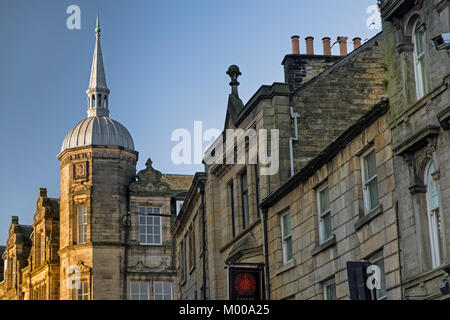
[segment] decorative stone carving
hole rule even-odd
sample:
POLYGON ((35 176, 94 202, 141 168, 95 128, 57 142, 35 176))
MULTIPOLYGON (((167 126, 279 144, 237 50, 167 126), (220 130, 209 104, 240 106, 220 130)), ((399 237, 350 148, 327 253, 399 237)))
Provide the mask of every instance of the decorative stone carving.
POLYGON ((414 155, 413 153, 403 153, 402 156, 408 166, 409 179, 410 183, 409 190, 411 194, 422 193, 426 192, 426 188, 420 181, 416 172, 416 166, 415 162, 414 155))
POLYGON ((175 271, 164 261, 161 261, 160 265, 151 267, 145 265, 143 261, 138 261, 134 266, 130 266, 126 269, 130 272, 171 272, 175 271))
POLYGON ((149 158, 146 163, 146 169, 142 170, 138 172, 137 176, 138 182, 133 182, 130 186, 130 191, 135 192, 141 192, 162 193, 170 193, 171 191, 170 186, 166 183, 161 181, 162 173, 152 167, 152 160, 149 158))
POLYGON ((74 194, 89 193, 91 190, 91 186, 86 185, 82 184, 77 184, 73 186, 72 186, 69 191, 69 194, 74 194))
POLYGON ((87 179, 88 175, 87 166, 88 165, 87 162, 84 162, 80 163, 75 163, 73 167, 74 167, 74 174, 73 172, 74 178, 75 180, 82 179, 87 179))

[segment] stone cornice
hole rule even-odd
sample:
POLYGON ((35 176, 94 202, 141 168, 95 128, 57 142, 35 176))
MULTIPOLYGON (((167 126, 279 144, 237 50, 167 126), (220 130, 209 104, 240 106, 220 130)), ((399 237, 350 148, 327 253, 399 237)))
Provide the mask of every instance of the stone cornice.
POLYGON ((416 1, 410 0, 381 0, 380 3, 380 11, 382 16, 384 20, 391 21, 393 17, 398 16, 400 16, 406 13, 410 8, 414 6, 415 2, 416 1))
POLYGON ((393 151, 395 155, 399 156, 405 153, 410 153, 415 151, 427 144, 427 139, 431 137, 439 135, 440 131, 440 127, 431 125, 428 125, 414 133, 404 140, 397 144, 393 145, 393 151))

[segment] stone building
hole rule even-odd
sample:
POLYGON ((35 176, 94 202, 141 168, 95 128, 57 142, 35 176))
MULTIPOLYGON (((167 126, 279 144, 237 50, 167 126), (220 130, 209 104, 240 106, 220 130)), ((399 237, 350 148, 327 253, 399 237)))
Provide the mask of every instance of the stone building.
POLYGON ((381 272, 380 289, 375 292, 376 299, 399 299, 401 295, 400 284, 400 273, 395 205, 396 198, 394 190, 393 167, 390 132, 386 122, 387 100, 382 100, 357 121, 278 189, 263 200, 260 205, 267 218, 268 257, 270 268, 270 298, 275 300, 284 299, 316 299, 320 300, 349 299, 351 285, 348 280, 347 261, 364 261, 379 266, 381 272))
POLYGON ((450 2, 446 0, 407 1, 403 0, 384 0, 379 2, 384 28, 388 87, 390 106, 388 122, 391 129, 394 155, 394 166, 395 186, 398 197, 398 217, 401 259, 401 273, 405 299, 447 299, 449 294, 443 295, 439 288, 444 279, 449 277, 450 231, 450 138, 449 134, 450 106, 449 72, 450 68, 449 48, 435 43, 441 34, 450 33, 450 2))
POLYGON ((4 275, 3 280, 0 284, 0 300, 16 300, 23 299, 24 295, 19 288, 21 284, 21 275, 20 270, 28 265, 28 257, 30 256, 31 246, 31 241, 30 237, 32 233, 32 226, 19 224, 19 219, 16 215, 11 218, 11 224, 9 228, 9 235, 5 250, 2 255, 2 259, 4 264, 4 275))
POLYGON ((174 286, 176 275, 174 248, 175 244, 169 231, 176 215, 176 206, 180 206, 192 181, 192 176, 164 175, 152 167, 152 161, 148 159, 145 169, 136 174, 136 165, 138 158, 131 135, 123 125, 109 117, 109 90, 107 86, 100 43, 100 27, 97 18, 96 37, 89 87, 86 92, 88 97, 87 118, 82 120, 65 136, 59 156, 61 177, 60 199, 47 199, 46 190, 41 188, 33 226, 18 225, 18 217, 13 217, 7 246, 2 256, 6 264, 4 280, 0 284, 0 299, 59 299, 68 300, 113 299, 174 299, 178 297, 178 286, 174 286))
MULTIPOLYGON (((339 37, 341 56, 331 56, 330 39, 324 37, 324 55, 314 55, 312 48, 313 37, 306 38, 307 54, 300 54, 298 36, 292 37, 293 52, 284 58, 285 82, 262 86, 245 105, 239 97, 237 77, 241 75, 238 66, 231 66, 227 72, 231 79, 231 92, 229 96, 224 131, 205 153, 206 180, 204 197, 206 225, 207 297, 211 299, 237 298, 232 286, 240 277, 254 277, 250 281, 258 295, 251 298, 270 297, 269 282, 263 279, 271 266, 264 252, 264 220, 258 207, 259 201, 275 191, 374 106, 385 95, 384 84, 384 73, 383 36, 379 34, 360 47, 360 38, 354 38, 354 51, 347 55, 347 37, 339 37), (270 148, 279 141, 279 153, 273 153, 269 165, 263 165, 254 158, 255 146, 270 148), (267 136, 253 136, 266 129, 267 136), (235 159, 229 163, 228 157, 235 159), (271 174, 266 173, 274 168, 271 174), (241 161, 245 157, 249 161, 241 161), (328 125, 333 120, 333 126, 328 125)), ((186 247, 189 252, 189 229, 199 207, 199 196, 193 196, 184 205, 173 232, 179 247, 177 258, 180 271, 186 262, 186 247)), ((185 298, 195 298, 195 288, 200 289, 199 278, 187 274, 180 287, 185 298)))
POLYGON ((195 175, 190 189, 187 194, 182 207, 171 230, 176 243, 177 265, 179 293, 179 299, 186 300, 210 299, 207 281, 208 277, 208 269, 207 252, 208 248, 205 235, 207 228, 204 218, 206 208, 204 200, 204 189, 206 178, 206 173, 200 172, 195 175))
POLYGON ((27 261, 28 265, 17 272, 21 274, 19 279, 20 285, 20 289, 23 295, 23 299, 27 300, 31 299, 36 300, 59 300, 60 269, 59 256, 58 254, 60 233, 59 226, 59 199, 47 198, 47 190, 41 187, 36 207, 36 211, 32 227, 31 242, 31 251, 27 261))

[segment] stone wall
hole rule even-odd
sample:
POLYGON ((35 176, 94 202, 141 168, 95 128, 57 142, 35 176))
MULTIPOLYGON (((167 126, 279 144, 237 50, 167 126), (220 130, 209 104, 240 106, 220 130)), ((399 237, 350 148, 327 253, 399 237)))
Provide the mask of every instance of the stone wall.
POLYGON ((379 34, 348 55, 315 78, 299 87, 291 96, 291 103, 295 112, 299 114, 299 141, 294 143, 295 170, 298 170, 327 146, 340 134, 358 119, 383 97, 387 95, 384 88, 385 74, 383 39, 383 34, 379 34))
POLYGON ((448 1, 441 0, 410 2, 397 0, 398 6, 392 6, 393 1, 384 1, 381 8, 385 38, 385 50, 388 80, 388 90, 391 106, 388 120, 392 131, 394 157, 394 169, 396 189, 398 196, 398 214, 403 287, 405 299, 444 299, 439 290, 439 284, 447 275, 443 269, 449 263, 450 233, 450 160, 450 137, 448 127, 450 116, 450 92, 449 87, 450 61, 447 50, 437 50, 431 40, 438 35, 450 32, 450 6, 448 1), (432 160, 437 170, 433 176, 439 191, 439 202, 442 221, 441 234, 443 245, 440 266, 433 266, 432 260, 427 201, 427 188, 425 178, 426 165, 432 160), (424 73, 425 91, 422 97, 417 96, 414 60, 413 25, 417 25, 424 38, 424 73))
POLYGON ((388 299, 399 299, 401 295, 400 286, 400 274, 395 209, 395 200, 391 144, 391 136, 386 124, 386 117, 383 115, 365 128, 352 140, 343 146, 332 159, 319 167, 310 175, 298 175, 298 183, 292 185, 284 196, 275 199, 268 211, 269 262, 271 267, 271 299, 324 299, 322 284, 332 278, 336 285, 336 299, 349 299, 346 262, 369 260, 376 252, 381 252, 384 262, 388 299), (368 214, 364 213, 361 172, 361 154, 373 146, 375 150, 380 207, 368 214), (333 237, 322 245, 319 242, 317 189, 326 185, 329 189, 333 237), (293 261, 283 264, 280 215, 287 212, 291 215, 293 254, 293 261))

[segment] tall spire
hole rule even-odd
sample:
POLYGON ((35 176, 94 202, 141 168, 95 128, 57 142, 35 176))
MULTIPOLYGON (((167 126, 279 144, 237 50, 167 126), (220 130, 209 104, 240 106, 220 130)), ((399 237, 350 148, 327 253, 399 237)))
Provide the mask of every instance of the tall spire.
POLYGON ((96 33, 96 40, 92 64, 90 80, 89 87, 86 92, 88 96, 88 117, 101 116, 109 116, 108 101, 108 96, 110 92, 108 88, 107 89, 106 79, 103 62, 102 53, 100 42, 100 33, 101 31, 99 21, 99 17, 97 14, 97 19, 95 31, 96 33))

